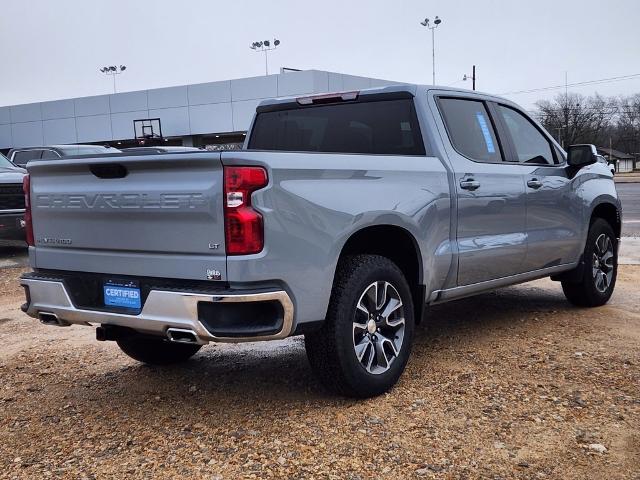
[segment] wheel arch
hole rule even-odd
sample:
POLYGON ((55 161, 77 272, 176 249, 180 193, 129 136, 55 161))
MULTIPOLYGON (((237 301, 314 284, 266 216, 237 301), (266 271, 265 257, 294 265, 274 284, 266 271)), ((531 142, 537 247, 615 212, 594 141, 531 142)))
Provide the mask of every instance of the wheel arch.
MULTIPOLYGON (((591 213, 585 225, 586 230, 584 240, 586 243, 591 226, 596 218, 604 219, 610 225, 617 239, 621 238, 621 230, 622 224, 619 204, 609 198, 603 199, 592 208, 591 213)), ((581 253, 577 266, 572 270, 551 276, 552 280, 556 281, 579 282, 583 277, 585 269, 585 259, 581 253)))
POLYGON ((609 223, 614 231, 616 238, 621 238, 621 230, 622 224, 620 211, 617 205, 611 202, 603 201, 594 207, 591 213, 589 224, 591 224, 595 218, 601 218, 609 223))
POLYGON ((414 235, 409 231, 401 226, 389 224, 378 224, 364 227, 352 233, 342 247, 338 261, 347 255, 362 254, 380 255, 390 259, 400 268, 410 286, 413 298, 416 323, 420 323, 426 301, 426 296, 424 282, 423 262, 419 244, 414 235))

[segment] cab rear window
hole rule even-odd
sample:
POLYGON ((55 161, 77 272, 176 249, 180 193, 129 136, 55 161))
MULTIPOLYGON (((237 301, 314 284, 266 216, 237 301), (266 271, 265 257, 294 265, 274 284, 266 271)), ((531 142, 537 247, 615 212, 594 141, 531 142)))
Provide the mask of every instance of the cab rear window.
POLYGON ((261 150, 399 155, 426 155, 413 102, 410 98, 393 100, 368 101, 296 108, 291 109, 258 113, 252 131, 248 146, 249 149, 261 150))

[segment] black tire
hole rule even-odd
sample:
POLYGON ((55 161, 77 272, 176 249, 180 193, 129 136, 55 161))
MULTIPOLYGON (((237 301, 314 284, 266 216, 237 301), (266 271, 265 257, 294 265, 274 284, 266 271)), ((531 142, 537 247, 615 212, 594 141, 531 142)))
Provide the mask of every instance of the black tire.
POLYGON ((583 255, 584 266, 581 281, 562 281, 563 292, 568 301, 574 305, 581 307, 594 307, 601 306, 608 302, 614 290, 616 281, 618 265, 617 261, 618 243, 615 233, 609 223, 599 217, 591 222, 583 255), (609 264, 603 261, 603 257, 595 243, 603 238, 608 240, 612 248, 612 256, 609 264), (602 273, 608 269, 606 276, 607 280, 604 284, 602 278, 596 271, 601 269, 602 273), (606 288, 602 287, 606 284, 606 288))
POLYGON ((338 265, 326 319, 321 329, 305 335, 306 352, 313 371, 326 387, 340 394, 353 397, 364 398, 380 395, 394 386, 404 370, 410 354, 414 330, 414 308, 409 286, 401 270, 390 259, 375 255, 356 255, 344 258, 338 265), (360 307, 366 306, 365 310, 378 312, 368 316, 360 307), (392 300, 396 309, 384 316, 385 312, 391 311, 392 300), (362 361, 357 358, 356 350, 361 352, 362 361), (373 295, 377 298, 372 304, 373 295), (360 323, 367 328, 360 328, 360 323), (370 319, 362 323, 365 318, 370 319))
POLYGON ((156 365, 168 365, 186 361, 194 355, 200 350, 201 345, 193 344, 173 343, 161 338, 155 338, 132 335, 117 340, 117 343, 121 350, 130 357, 136 360, 147 364, 156 365))

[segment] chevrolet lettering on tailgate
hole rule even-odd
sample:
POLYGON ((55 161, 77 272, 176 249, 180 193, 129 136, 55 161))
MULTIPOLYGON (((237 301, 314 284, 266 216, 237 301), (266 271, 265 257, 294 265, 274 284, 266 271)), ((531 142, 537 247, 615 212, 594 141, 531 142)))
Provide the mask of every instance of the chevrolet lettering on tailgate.
POLYGON ((202 193, 169 193, 156 195, 131 193, 122 194, 101 193, 93 195, 65 194, 36 195, 36 204, 37 208, 60 209, 195 209, 205 207, 206 202, 202 193))

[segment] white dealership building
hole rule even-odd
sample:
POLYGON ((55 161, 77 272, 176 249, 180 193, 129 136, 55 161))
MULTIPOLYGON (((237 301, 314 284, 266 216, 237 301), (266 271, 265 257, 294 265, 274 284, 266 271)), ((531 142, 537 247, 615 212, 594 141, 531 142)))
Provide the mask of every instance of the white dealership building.
POLYGON ((123 147, 135 145, 134 120, 159 119, 164 142, 171 145, 197 146, 241 143, 257 105, 263 98, 315 94, 327 92, 355 90, 388 85, 395 82, 317 70, 295 71, 282 70, 280 74, 145 90, 0 107, 0 152, 17 147, 85 143, 97 143, 123 147))

